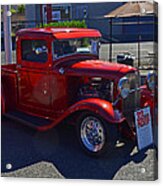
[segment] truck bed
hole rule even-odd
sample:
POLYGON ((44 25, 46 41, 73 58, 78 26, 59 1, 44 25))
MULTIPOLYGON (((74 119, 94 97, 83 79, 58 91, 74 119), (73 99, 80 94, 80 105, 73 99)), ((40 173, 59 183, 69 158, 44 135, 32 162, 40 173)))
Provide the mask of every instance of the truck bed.
POLYGON ((17 86, 17 75, 16 64, 9 64, 7 65, 1 65, 1 85, 3 90, 3 94, 5 94, 1 96, 5 99, 6 111, 14 110, 17 104, 17 97, 18 93, 17 86))
POLYGON ((15 73, 16 69, 16 64, 9 64, 5 65, 1 65, 1 71, 4 72, 2 71, 7 72, 11 72, 15 73))

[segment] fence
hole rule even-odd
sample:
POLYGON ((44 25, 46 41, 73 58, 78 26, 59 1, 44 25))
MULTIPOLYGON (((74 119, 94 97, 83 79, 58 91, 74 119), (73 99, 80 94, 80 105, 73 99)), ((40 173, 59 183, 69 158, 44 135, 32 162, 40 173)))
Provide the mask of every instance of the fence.
MULTIPOLYGON (((104 29, 102 35, 103 35, 101 48, 100 53, 100 59, 106 60, 108 61, 110 53, 108 52, 110 52, 109 48, 110 46, 109 41, 113 42, 112 47, 112 60, 113 62, 117 60, 117 56, 119 53, 128 52, 135 56, 134 66, 138 67, 138 43, 136 42, 126 42, 119 38, 123 38, 124 34, 123 32, 123 35, 114 34, 111 39, 110 36, 108 32, 109 28, 106 28, 106 32, 104 29)), ((144 71, 148 71, 149 69, 153 69, 157 68, 157 49, 156 51, 157 46, 157 42, 151 41, 145 42, 141 41, 140 44, 140 68, 144 71)), ((26 28, 37 27, 41 25, 41 22, 37 21, 20 21, 18 22, 12 22, 12 36, 13 50, 12 54, 13 58, 13 62, 17 61, 16 60, 15 43, 15 34, 19 29, 26 28)), ((99 25, 101 24, 102 25, 105 20, 106 22, 106 19, 97 19, 99 20, 91 19, 87 19, 86 22, 88 26, 92 28, 96 28, 96 24, 99 25), (98 24, 97 23, 95 24, 98 20, 98 24)), ((2 49, 1 56, 1 61, 3 65, 5 62, 4 42, 3 35, 3 31, 2 29, 1 46, 1 51, 2 49)), ((130 33, 130 37, 132 38, 136 37, 130 33)), ((1 27, 3 30, 3 25, 1 22, 1 27)))

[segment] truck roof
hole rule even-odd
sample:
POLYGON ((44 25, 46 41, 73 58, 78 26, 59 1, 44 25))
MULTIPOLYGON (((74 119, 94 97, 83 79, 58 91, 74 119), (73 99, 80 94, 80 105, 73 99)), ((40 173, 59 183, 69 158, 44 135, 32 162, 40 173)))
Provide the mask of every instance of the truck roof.
POLYGON ((50 35, 56 38, 57 39, 67 39, 74 38, 91 37, 101 37, 101 33, 97 30, 93 29, 79 28, 55 28, 50 27, 46 28, 32 28, 22 29, 17 32, 17 36, 25 36, 36 35, 40 35, 44 36, 46 35, 50 35))

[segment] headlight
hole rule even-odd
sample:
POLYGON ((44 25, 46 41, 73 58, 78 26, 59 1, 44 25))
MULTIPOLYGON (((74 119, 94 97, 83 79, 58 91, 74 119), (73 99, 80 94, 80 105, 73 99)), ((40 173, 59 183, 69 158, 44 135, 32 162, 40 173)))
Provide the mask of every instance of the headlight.
POLYGON ((147 76, 147 85, 150 90, 154 90, 156 85, 156 74, 152 72, 149 72, 147 76))
POLYGON ((127 98, 127 97, 129 94, 130 90, 130 86, 129 81, 127 77, 124 77, 120 79, 118 83, 118 88, 120 92, 120 94, 123 99, 127 98))

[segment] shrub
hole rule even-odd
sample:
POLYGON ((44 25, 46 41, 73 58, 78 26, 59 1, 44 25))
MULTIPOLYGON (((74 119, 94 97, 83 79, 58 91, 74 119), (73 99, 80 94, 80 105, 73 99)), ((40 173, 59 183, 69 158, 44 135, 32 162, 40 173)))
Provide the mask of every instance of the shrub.
POLYGON ((18 11, 17 12, 21 14, 25 13, 25 5, 18 5, 18 11))
POLYGON ((80 21, 78 20, 73 20, 71 21, 56 22, 53 22, 46 24, 43 25, 43 27, 52 27, 65 28, 63 27, 68 28, 74 28, 72 27, 77 28, 87 28, 87 26, 85 22, 85 20, 80 21))

